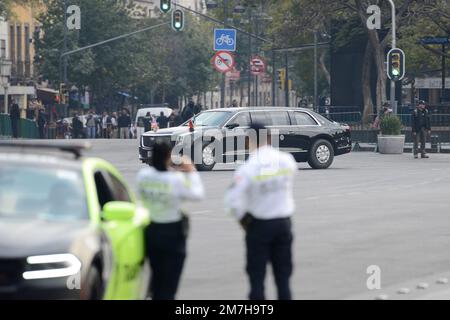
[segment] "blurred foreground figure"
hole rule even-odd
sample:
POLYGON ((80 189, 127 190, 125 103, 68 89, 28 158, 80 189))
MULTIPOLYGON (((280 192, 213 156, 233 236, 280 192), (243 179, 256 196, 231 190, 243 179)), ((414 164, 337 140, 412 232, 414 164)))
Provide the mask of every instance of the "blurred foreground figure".
POLYGON ((153 300, 174 300, 177 290, 186 255, 186 240, 188 236, 189 224, 188 217, 181 211, 181 201, 186 200, 201 200, 204 196, 204 188, 200 176, 188 158, 183 158, 179 167, 173 164, 171 158, 171 147, 164 143, 155 143, 153 150, 153 155, 151 167, 140 170, 137 177, 139 192, 142 201, 151 213, 151 222, 146 231, 146 240, 147 252, 152 270, 152 276, 150 286, 150 294, 153 300))
POLYGON ((267 263, 271 262, 280 300, 291 300, 291 294, 289 280, 293 270, 291 249, 293 240, 291 228, 291 217, 294 211, 293 184, 294 176, 297 169, 297 165, 292 155, 281 152, 271 146, 271 138, 267 129, 263 125, 253 124, 250 129, 260 139, 259 144, 251 138, 249 147, 251 153, 247 162, 236 171, 233 183, 225 197, 225 205, 230 212, 235 215, 246 232, 247 268, 251 288, 249 298, 253 300, 265 300, 264 283, 267 263))

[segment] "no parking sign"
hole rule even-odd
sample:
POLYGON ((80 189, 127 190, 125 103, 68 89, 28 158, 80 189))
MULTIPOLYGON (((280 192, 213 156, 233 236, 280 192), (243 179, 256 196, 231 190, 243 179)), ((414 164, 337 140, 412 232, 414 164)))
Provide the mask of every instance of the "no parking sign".
POLYGON ((235 64, 235 60, 233 55, 229 52, 223 51, 219 51, 213 56, 212 61, 211 59, 212 64, 216 70, 222 73, 225 73, 230 71, 234 68, 235 64))

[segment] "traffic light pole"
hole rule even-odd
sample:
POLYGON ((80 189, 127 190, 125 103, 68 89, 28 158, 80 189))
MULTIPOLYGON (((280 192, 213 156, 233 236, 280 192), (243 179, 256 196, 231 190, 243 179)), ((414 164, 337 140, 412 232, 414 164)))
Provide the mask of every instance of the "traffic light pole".
POLYGON ((318 57, 318 48, 317 43, 318 45, 318 40, 317 31, 314 31, 314 110, 317 111, 319 110, 318 101, 318 65, 317 61, 318 57))
POLYGON ((276 60, 275 51, 272 51, 272 106, 276 106, 276 63, 275 58, 276 60))
MULTIPOLYGON (((391 6, 392 18, 392 49, 396 49, 396 12, 395 5, 393 1, 394 0, 388 0, 391 6)), ((395 100, 396 84, 394 80, 391 80, 390 97, 390 104, 394 114, 398 113, 396 101, 395 100)))
MULTIPOLYGON (((225 73, 222 74, 221 85, 221 100, 220 104, 221 108, 225 108, 225 94, 226 80, 225 73)), ((224 22, 225 26, 227 24, 228 16, 228 2, 227 0, 223 0, 224 2, 224 22)))
POLYGON ((444 43, 442 46, 442 78, 441 97, 441 104, 443 104, 445 95, 446 85, 445 80, 446 82, 446 47, 444 43))
POLYGON ((285 52, 285 85, 284 83, 285 89, 285 103, 286 107, 288 107, 290 106, 289 91, 289 69, 288 52, 285 52))

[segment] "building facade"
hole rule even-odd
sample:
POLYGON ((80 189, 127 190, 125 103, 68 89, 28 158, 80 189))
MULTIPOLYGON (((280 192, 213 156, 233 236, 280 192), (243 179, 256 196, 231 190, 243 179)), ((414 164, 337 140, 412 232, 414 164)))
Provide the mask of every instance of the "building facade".
MULTIPOLYGON (((11 73, 8 91, 9 101, 9 105, 13 102, 18 103, 24 116, 30 98, 35 96, 36 90, 35 91, 36 76, 34 68, 34 58, 35 52, 33 39, 35 34, 39 27, 36 19, 40 11, 43 7, 42 3, 37 2, 29 5, 24 5, 14 4, 12 8, 12 15, 6 23, 6 28, 7 39, 5 47, 8 59, 11 63, 11 73)), ((5 27, 3 24, 3 30, 5 27)))
MULTIPOLYGON (((136 5, 131 15, 136 18, 144 18, 149 17, 153 18, 159 16, 160 12, 159 8, 160 2, 159 0, 130 0, 136 5)), ((178 3, 193 10, 198 11, 203 13, 206 12, 206 4, 204 0, 176 0, 172 3, 178 3)))

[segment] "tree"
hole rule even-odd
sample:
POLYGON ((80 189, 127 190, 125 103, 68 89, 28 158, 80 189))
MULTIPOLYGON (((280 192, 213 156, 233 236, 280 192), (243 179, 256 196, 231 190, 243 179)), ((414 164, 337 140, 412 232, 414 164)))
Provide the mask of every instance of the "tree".
MULTIPOLYGON (((385 53, 390 43, 391 23, 390 7, 387 1, 345 0, 328 1, 324 0, 299 0, 295 1, 284 0, 272 2, 277 10, 282 9, 277 17, 273 32, 279 40, 284 42, 290 39, 297 39, 301 35, 312 30, 329 30, 331 22, 338 20, 347 20, 359 17, 361 30, 366 30, 368 41, 364 58, 364 66, 362 71, 364 106, 364 114, 363 118, 365 122, 369 121, 369 114, 373 111, 370 84, 371 72, 375 71, 377 77, 376 104, 378 109, 386 99, 386 73, 384 69, 385 53), (368 6, 376 3, 382 10, 382 24, 384 29, 380 31, 366 28, 367 15, 366 11, 368 6), (371 70, 372 60, 376 66, 375 70, 371 70)), ((409 29, 419 23, 423 23, 428 26, 433 23, 443 30, 448 30, 448 1, 436 0, 395 0, 397 9, 396 20, 399 27, 398 31, 401 36, 404 29, 409 29)), ((352 34, 348 33, 349 38, 344 40, 351 41, 352 34)), ((416 44, 411 50, 415 51, 419 49, 416 44)))
MULTIPOLYGON (((186 14, 187 20, 185 31, 177 33, 171 30, 168 24, 156 30, 145 32, 71 55, 69 59, 69 82, 79 87, 88 86, 93 94, 95 105, 110 107, 115 104, 118 91, 124 91, 139 98, 139 103, 165 102, 169 100, 175 105, 179 96, 187 95, 204 90, 209 86, 210 74, 208 50, 209 38, 204 36, 205 31, 200 23, 186 14)), ((157 24, 170 21, 166 14, 158 18, 134 19, 130 17, 131 6, 127 1, 117 0, 74 0, 73 3, 80 6, 82 13, 82 27, 80 31, 69 31, 68 50, 81 47, 157 24)), ((44 79, 48 79, 56 87, 60 79, 59 58, 62 51, 63 19, 63 8, 60 0, 45 0, 48 10, 40 18, 42 25, 42 38, 37 40, 37 64, 44 79)))

